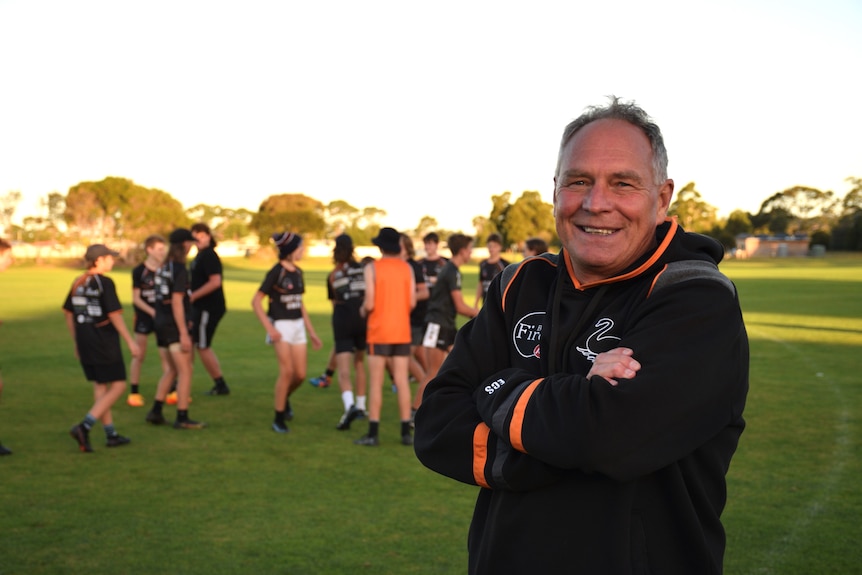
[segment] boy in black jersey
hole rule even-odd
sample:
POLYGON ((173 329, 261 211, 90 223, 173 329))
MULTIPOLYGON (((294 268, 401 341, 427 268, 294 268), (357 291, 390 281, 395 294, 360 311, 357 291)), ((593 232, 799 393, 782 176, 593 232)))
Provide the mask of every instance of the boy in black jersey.
POLYGON ((226 302, 223 287, 223 270, 221 261, 214 249, 217 243, 208 225, 204 223, 195 223, 190 230, 197 244, 198 252, 191 264, 191 291, 189 296, 192 307, 192 338, 203 366, 215 383, 207 395, 228 395, 230 390, 224 379, 219 360, 211 346, 217 325, 226 312, 226 302))
POLYGON ((503 240, 499 233, 492 233, 487 238, 486 243, 489 254, 488 258, 482 260, 479 264, 479 281, 477 285, 476 295, 474 307, 479 308, 480 299, 484 303, 488 288, 494 277, 501 272, 510 263, 501 257, 503 240))
POLYGON ((118 434, 114 428, 111 407, 125 390, 126 371, 119 340, 120 336, 125 340, 133 356, 139 356, 139 347, 129 333, 122 318, 122 310, 113 280, 103 275, 112 270, 117 253, 101 244, 88 246, 85 257, 89 270, 74 282, 63 306, 67 326, 75 344, 75 354, 82 366, 87 379, 93 383, 94 403, 82 421, 71 428, 70 434, 77 442, 82 452, 92 452, 88 434, 98 419, 102 422, 107 438, 107 447, 115 447, 128 444, 131 440, 118 434))
POLYGON ((252 308, 267 333, 267 343, 271 343, 277 357, 279 368, 274 388, 274 399, 275 417, 271 428, 277 433, 287 433, 289 429, 286 423, 294 417, 289 397, 300 386, 306 375, 307 365, 307 340, 311 339, 314 350, 320 349, 322 343, 315 331, 302 300, 302 295, 305 291, 303 272, 297 265, 304 251, 301 235, 285 232, 271 236, 279 251, 279 261, 267 274, 252 301, 252 308), (265 297, 269 297, 269 310, 265 313, 262 302, 265 297))
POLYGON ((182 228, 173 231, 169 237, 170 245, 166 263, 156 273, 156 300, 155 329, 163 372, 158 384, 153 406, 145 418, 147 422, 157 425, 166 423, 162 410, 172 383, 176 381, 177 398, 176 402, 177 412, 173 427, 177 429, 201 429, 207 424, 189 419, 188 408, 190 401, 192 373, 192 342, 189 332, 189 320, 188 273, 185 265, 187 255, 194 241, 190 231, 182 228))
POLYGON ((364 267, 355 258, 352 238, 346 234, 341 234, 336 238, 333 252, 334 270, 329 274, 327 284, 328 298, 333 304, 332 324, 334 337, 335 357, 339 384, 344 411, 336 427, 339 430, 347 430, 354 419, 362 415, 366 408, 366 398, 367 380, 365 369, 366 321, 360 311, 365 293, 364 267), (351 376, 351 365, 355 371, 357 395, 355 397, 351 376))
POLYGON ((130 392, 127 398, 127 405, 134 407, 142 407, 145 402, 139 390, 139 385, 142 363, 146 355, 148 336, 154 332, 154 323, 156 299, 155 279, 157 271, 163 264, 167 254, 167 241, 161 235, 151 235, 145 240, 144 245, 147 256, 145 260, 132 270, 132 295, 134 310, 134 337, 140 349, 140 355, 132 358, 130 365, 130 392))

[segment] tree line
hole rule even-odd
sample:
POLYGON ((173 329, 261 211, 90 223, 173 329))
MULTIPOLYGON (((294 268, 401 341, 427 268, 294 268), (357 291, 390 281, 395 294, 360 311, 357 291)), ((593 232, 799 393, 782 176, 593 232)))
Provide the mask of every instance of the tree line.
MULTIPOLYGON (((96 182, 79 182, 64 195, 54 191, 40 200, 40 214, 24 216, 21 226, 11 224, 22 194, 12 191, 0 197, 0 224, 6 236, 19 241, 91 242, 125 240, 138 243, 152 233, 167 233, 175 227, 186 227, 195 222, 207 222, 219 239, 240 239, 256 234, 264 246, 272 233, 288 229, 314 239, 331 238, 340 233, 348 233, 358 245, 368 245, 382 225, 387 212, 377 207, 356 207, 341 199, 325 204, 302 193, 273 194, 264 199, 256 212, 246 209, 199 204, 186 208, 166 191, 141 186, 126 178, 108 177, 96 182)), ((726 219, 717 217, 718 209, 705 201, 693 181, 678 190, 668 212, 678 217, 685 229, 714 237, 729 249, 735 246, 739 234, 788 234, 809 236, 811 243, 822 244, 833 250, 862 250, 862 178, 850 177, 851 190, 841 199, 832 192, 803 186, 796 186, 774 194, 763 201, 757 214, 735 209, 726 219)), ((517 250, 529 237, 540 237, 551 245, 558 245, 552 204, 543 201, 539 191, 524 191, 516 198, 507 192, 491 196, 489 215, 473 217, 472 223, 477 245, 483 245, 489 233, 501 234, 504 245, 517 250)), ((444 238, 455 230, 441 229, 435 217, 425 214, 413 229, 403 231, 419 237, 433 230, 444 238)))

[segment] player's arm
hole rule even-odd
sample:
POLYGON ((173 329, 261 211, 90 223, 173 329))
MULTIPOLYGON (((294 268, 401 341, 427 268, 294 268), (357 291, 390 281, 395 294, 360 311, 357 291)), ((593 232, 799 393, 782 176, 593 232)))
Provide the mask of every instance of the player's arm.
POLYGON ((511 447, 506 436, 499 435, 486 424, 478 410, 475 397, 480 383, 509 365, 508 348, 505 334, 510 333, 500 303, 499 281, 494 281, 489 292, 489 298, 479 316, 459 330, 454 347, 435 378, 428 385, 415 419, 415 451, 421 462, 432 470, 462 482, 487 488, 524 491, 541 488, 559 480, 563 471, 511 447))
POLYGON ((619 480, 629 480, 676 462, 724 433, 729 446, 742 430, 741 414, 747 388, 748 343, 735 294, 717 282, 690 282, 680 290, 668 289, 650 297, 620 339, 620 348, 601 356, 588 374, 557 372, 540 379, 525 370, 507 369, 484 379, 476 396, 476 405, 484 423, 516 449, 557 468, 601 473, 619 480), (639 369, 633 371, 632 357, 622 353, 621 348, 634 349, 639 369), (626 378, 627 370, 635 374, 626 378))
POLYGON ((302 318, 307 332, 312 342, 313 349, 318 350, 322 348, 322 342, 316 332, 308 314, 305 306, 303 303, 301 306, 302 318))
POLYGON ((374 263, 368 263, 363 270, 365 281, 365 293, 363 303, 361 310, 363 316, 367 317, 372 312, 374 308, 375 288, 374 284, 375 276, 374 263))
POLYGON ((483 295, 484 289, 483 291, 482 265, 480 262, 480 268, 478 277, 478 281, 476 291, 474 304, 474 308, 478 309, 480 300, 483 295))
POLYGON ((135 287, 133 290, 133 303, 135 307, 142 310, 152 317, 155 317, 155 308, 150 305, 141 297, 142 289, 135 287))
POLYGON ((122 311, 118 310, 108 314, 108 318, 119 334, 126 342, 133 357, 140 357, 140 349, 137 343, 130 334, 123 320, 122 311))
POLYGON ((76 358, 79 358, 75 329, 74 315, 73 312, 64 309, 65 322, 68 330, 71 336, 74 346, 74 353, 76 358))
POLYGON ((275 342, 281 340, 281 334, 274 326, 271 320, 264 310, 262 302, 266 295, 263 291, 257 290, 254 295, 251 304, 253 311, 264 328, 271 340, 275 342))
POLYGON ((478 308, 467 305, 463 298, 463 292, 459 289, 450 290, 450 296, 455 306, 456 312, 469 318, 475 317, 479 312, 478 308))
POLYGON ((185 315, 185 306, 184 302, 185 294, 181 292, 173 292, 171 295, 171 305, 173 317, 179 333, 181 349, 185 351, 191 350, 191 340, 189 332, 189 327, 185 315))
POLYGON ((190 301, 193 302, 202 298, 218 290, 222 285, 222 274, 213 274, 208 277, 208 281, 190 294, 190 301))

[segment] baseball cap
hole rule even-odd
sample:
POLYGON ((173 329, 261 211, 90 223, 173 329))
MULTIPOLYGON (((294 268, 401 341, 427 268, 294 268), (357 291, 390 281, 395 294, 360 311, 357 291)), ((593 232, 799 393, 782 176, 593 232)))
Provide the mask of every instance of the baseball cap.
POLYGON ((110 255, 115 257, 119 256, 119 252, 109 249, 105 244, 93 244, 88 247, 84 257, 87 261, 94 262, 100 257, 110 255))
POLYGON ((178 244, 187 241, 195 241, 193 236, 191 232, 187 229, 183 228, 179 228, 170 233, 169 239, 170 243, 174 244, 178 244))

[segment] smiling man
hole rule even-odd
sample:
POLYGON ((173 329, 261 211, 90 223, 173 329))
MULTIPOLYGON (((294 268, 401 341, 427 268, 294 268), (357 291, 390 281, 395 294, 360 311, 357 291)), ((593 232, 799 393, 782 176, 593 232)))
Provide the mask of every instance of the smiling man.
POLYGON ((748 343, 735 286, 716 268, 724 252, 715 240, 687 232, 666 216, 674 185, 667 175, 667 155, 660 130, 641 108, 613 97, 607 106, 590 108, 564 130, 555 177, 554 204, 557 231, 563 246, 559 255, 545 254, 509 267, 492 282, 483 311, 459 332, 452 352, 428 387, 415 421, 415 449, 422 463, 440 473, 480 488, 468 539, 470 573, 612 573, 721 574, 726 539, 720 519, 726 500, 725 476, 745 423, 742 416, 748 385, 748 343))

